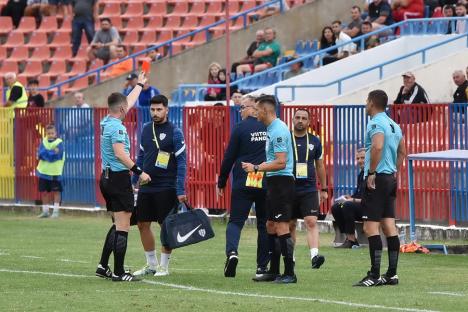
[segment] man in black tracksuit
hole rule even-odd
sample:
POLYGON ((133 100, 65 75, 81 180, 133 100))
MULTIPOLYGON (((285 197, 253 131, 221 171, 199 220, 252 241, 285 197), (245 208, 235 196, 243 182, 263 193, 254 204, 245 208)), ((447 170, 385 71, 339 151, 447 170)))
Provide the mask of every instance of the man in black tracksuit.
POLYGON ((403 86, 401 87, 396 99, 395 98, 394 104, 412 104, 429 103, 429 101, 426 93, 422 86, 416 83, 414 74, 411 72, 407 72, 402 75, 403 79, 403 86))
POLYGON ((233 172, 230 218, 226 230, 226 252, 227 258, 224 272, 226 277, 235 277, 238 260, 238 247, 242 228, 248 216, 253 203, 255 203, 256 220, 258 233, 257 244, 257 277, 265 272, 269 261, 268 236, 266 229, 266 217, 265 204, 266 192, 262 173, 246 173, 241 166, 241 162, 260 163, 265 162, 266 127, 254 117, 255 98, 248 96, 243 98, 240 110, 243 121, 234 128, 223 160, 218 181, 218 194, 222 197, 231 168, 233 172))

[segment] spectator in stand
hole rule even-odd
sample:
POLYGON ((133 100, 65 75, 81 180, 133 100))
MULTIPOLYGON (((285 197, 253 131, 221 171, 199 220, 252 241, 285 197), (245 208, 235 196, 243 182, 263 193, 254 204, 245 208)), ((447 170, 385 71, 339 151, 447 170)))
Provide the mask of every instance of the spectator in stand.
POLYGON ((373 28, 376 29, 393 24, 393 21, 391 8, 388 2, 384 0, 373 0, 368 7, 368 16, 366 20, 373 23, 373 28))
POLYGON ((126 81, 124 88, 122 92, 125 96, 128 96, 135 86, 137 85, 138 81, 138 75, 134 73, 132 73, 127 76, 126 81))
POLYGON ((237 76, 242 75, 245 73, 253 73, 259 72, 272 67, 276 66, 278 58, 281 52, 281 48, 279 44, 276 40, 276 31, 272 28, 267 28, 264 30, 265 36, 265 41, 260 44, 258 48, 254 51, 253 56, 257 60, 255 60, 254 64, 249 64, 239 65, 237 69, 237 76))
POLYGON ((33 79, 28 82, 29 95, 28 100, 28 107, 44 107, 45 103, 44 97, 41 95, 37 89, 39 85, 39 83, 37 79, 33 79))
POLYGON ((82 31, 84 31, 89 44, 93 39, 95 31, 94 24, 98 17, 98 6, 96 0, 73 0, 72 3, 73 10, 72 31, 72 51, 73 57, 77 55, 81 43, 82 31))
POLYGON ((416 83, 414 74, 411 72, 407 72, 402 75, 403 79, 403 86, 401 87, 396 99, 395 98, 394 104, 410 104, 429 103, 428 97, 425 90, 417 83, 416 83))
POLYGON ((84 94, 81 92, 77 92, 74 94, 75 104, 71 107, 74 108, 90 108, 90 105, 85 102, 84 94))
MULTIPOLYGON (((150 62, 151 63, 153 63, 159 60, 163 57, 161 53, 159 53, 158 49, 153 49, 149 51, 148 51, 146 55, 146 60, 150 62)), ((147 48, 152 48, 154 47, 152 44, 151 46, 147 46, 147 48)))
MULTIPOLYGON (((305 71, 303 68, 303 64, 302 60, 291 65, 289 70, 288 71, 284 73, 284 77, 283 78, 284 80, 289 79, 298 75, 305 73, 305 71)), ((299 57, 295 56, 288 60, 289 61, 295 60, 299 57)))
POLYGON ((59 9, 59 7, 61 8, 64 16, 69 16, 71 13, 71 6, 72 0, 48 0, 49 4, 50 15, 53 16, 57 15, 57 13, 59 9))
MULTIPOLYGON (((151 104, 151 99, 155 96, 160 94, 160 91, 156 88, 150 85, 147 81, 144 85, 136 103, 137 106, 142 107, 149 107, 151 104)), ((127 97, 133 89, 138 83, 138 74, 132 73, 127 76, 125 89, 121 92, 127 97)))
MULTIPOLYGON (((319 47, 321 50, 329 48, 336 45, 335 44, 336 38, 332 28, 329 26, 327 26, 323 28, 322 33, 320 40, 320 45, 319 47)), ((323 64, 325 65, 333 62, 337 60, 338 49, 333 49, 329 51, 328 51, 327 55, 323 57, 323 64)))
MULTIPOLYGON (((218 74, 218 79, 220 84, 226 84, 226 71, 225 69, 221 69, 218 74)), ((217 100, 221 100, 222 101, 226 100, 226 88, 220 88, 220 92, 218 95, 217 100)), ((237 87, 235 86, 230 86, 230 95, 232 95, 237 89, 237 87)))
POLYGON ((2 8, 1 12, 1 16, 9 16, 12 18, 12 22, 15 28, 19 25, 21 19, 24 15, 24 12, 27 5, 27 0, 9 0, 3 8, 2 8))
MULTIPOLYGON (((289 6, 286 0, 281 0, 280 2, 276 2, 273 4, 265 8, 258 16, 260 19, 272 16, 277 14, 280 13, 281 9, 281 4, 283 6, 283 10, 285 11, 289 10, 289 6)), ((265 0, 264 3, 268 3, 272 1, 270 0, 265 0)))
POLYGON ((51 15, 50 12, 50 7, 47 0, 27 0, 27 6, 24 11, 24 16, 30 16, 35 17, 37 25, 39 25, 42 19, 42 15, 47 16, 51 15))
MULTIPOLYGON (((456 16, 459 17, 468 17, 467 14, 467 9, 466 4, 460 3, 459 2, 456 6, 456 16)), ((456 23, 456 33, 459 34, 465 33, 468 29, 467 30, 466 20, 458 20, 456 23)))
POLYGON ((394 0, 392 3, 392 16, 395 22, 399 22, 407 19, 418 18, 424 18, 424 0, 394 0))
POLYGON ((359 6, 353 6, 351 9, 351 22, 341 31, 350 37, 353 38, 359 36, 361 33, 361 27, 362 21, 361 14, 361 10, 359 6))
MULTIPOLYGON (((332 23, 332 28, 334 32, 336 39, 335 44, 338 45, 347 42, 352 41, 351 37, 346 34, 342 31, 342 22, 337 20, 332 23)), ((338 48, 338 59, 341 59, 356 53, 356 45, 355 43, 351 43, 349 44, 338 48)))
MULTIPOLYGON (((133 62, 131 58, 125 60, 113 65, 106 70, 107 71, 110 77, 116 77, 129 72, 133 70, 133 62)), ((125 46, 121 45, 118 45, 115 51, 116 53, 116 58, 111 61, 115 62, 127 57, 127 51, 125 46)))
POLYGON ((468 82, 464 73, 462 70, 456 70, 453 74, 453 80, 457 88, 453 96, 453 103, 468 103, 468 82))
POLYGON ((237 69, 238 66, 242 64, 253 64, 255 60, 256 59, 252 56, 254 52, 264 40, 264 31, 259 29, 256 33, 256 40, 251 43, 247 50, 247 54, 244 58, 237 62, 234 62, 231 67, 231 72, 236 73, 237 69))
POLYGON ((243 93, 241 91, 237 90, 233 92, 231 96, 231 99, 233 103, 233 105, 238 106, 240 106, 242 101, 243 93))
POLYGON ((10 72, 5 74, 5 80, 7 89, 5 95, 7 100, 5 104, 6 107, 21 108, 26 108, 28 104, 28 96, 26 90, 22 84, 18 81, 15 73, 10 72))
MULTIPOLYGON (((455 7, 452 5, 445 5, 443 8, 443 17, 450 18, 455 16, 456 15, 455 11, 455 7)), ((447 33, 445 34, 451 34, 453 33, 453 29, 456 24, 455 23, 449 22, 447 26, 447 33)))
POLYGON ((112 26, 111 20, 108 18, 102 18, 100 24, 101 29, 96 32, 90 46, 87 49, 89 60, 92 61, 96 58, 103 60, 104 64, 108 63, 110 59, 115 58, 117 46, 121 43, 121 39, 118 32, 116 28, 112 26))
MULTIPOLYGON (((218 77, 219 72, 221 69, 220 63, 212 62, 209 67, 208 80, 208 84, 218 84, 220 83, 218 77)), ((217 100, 218 96, 222 89, 218 88, 214 88, 210 87, 208 89, 207 87, 207 92, 204 99, 206 101, 213 101, 217 100)))
MULTIPOLYGON (((373 35, 368 37, 364 40, 364 47, 366 50, 377 46, 379 45, 379 40, 377 35, 373 35)), ((371 22, 365 21, 364 21, 361 26, 361 34, 364 35, 369 33, 373 31, 372 24, 371 22)))

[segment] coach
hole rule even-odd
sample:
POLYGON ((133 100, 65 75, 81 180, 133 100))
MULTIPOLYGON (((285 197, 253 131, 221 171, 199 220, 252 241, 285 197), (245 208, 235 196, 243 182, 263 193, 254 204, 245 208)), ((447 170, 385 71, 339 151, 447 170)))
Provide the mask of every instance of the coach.
POLYGON ((137 209, 136 216, 142 244, 144 248, 147 261, 147 265, 134 274, 138 276, 150 275, 163 276, 169 275, 169 263, 172 250, 166 246, 162 246, 161 251, 160 266, 156 257, 154 236, 151 230, 151 222, 157 222, 161 225, 169 213, 179 201, 181 203, 187 200, 185 193, 186 161, 185 143, 182 131, 168 120, 168 99, 163 95, 155 95, 150 102, 150 112, 153 122, 146 123, 143 127, 140 142, 140 147, 137 160, 137 164, 143 168, 151 176, 151 181, 147 184, 141 183, 137 200, 137 209))
POLYGON ((129 170, 140 176, 140 180, 144 183, 150 182, 150 176, 143 172, 129 157, 130 147, 130 141, 125 127, 122 122, 128 112, 135 104, 146 80, 144 73, 140 73, 137 85, 130 94, 126 97, 120 93, 112 93, 108 98, 108 115, 100 122, 101 132, 101 153, 103 170, 100 181, 100 189, 106 203, 107 210, 113 212, 113 223, 106 237, 100 261, 96 273, 97 277, 110 278, 114 281, 137 281, 138 279, 128 272, 124 272, 124 261, 127 247, 128 233, 130 226, 130 218, 134 208, 134 200, 130 174, 129 170), (114 252, 114 273, 108 268, 108 260, 112 252, 114 252))
POLYGON ((364 171, 365 179, 362 202, 364 230, 368 238, 371 263, 371 269, 365 277, 353 286, 368 287, 382 285, 398 285, 397 266, 400 246, 395 223, 395 206, 397 187, 396 172, 403 162, 406 152, 401 129, 385 112, 388 101, 387 94, 381 90, 374 90, 369 93, 366 105, 366 111, 371 119, 367 125, 365 144, 366 150, 364 171), (382 243, 379 231, 381 225, 387 240, 389 263, 387 273, 380 278, 380 267, 382 252, 382 243))
POLYGON ((257 281, 274 281, 277 283, 296 283, 297 279, 294 273, 294 262, 293 258, 294 244, 290 234, 289 225, 291 218, 295 189, 293 173, 293 156, 291 138, 291 134, 286 124, 276 117, 276 98, 269 95, 259 96, 256 103, 257 119, 267 127, 266 162, 254 165, 255 164, 243 162, 242 166, 245 171, 251 173, 266 172, 267 182, 267 195, 266 204, 268 217, 267 226, 267 230, 269 238, 269 248, 271 257, 270 262, 270 267, 269 272, 253 280, 257 281), (284 263, 284 274, 279 277, 279 264, 281 255, 283 255, 284 263), (277 247, 279 241, 279 248, 277 247))
POLYGON ((248 217, 253 203, 255 203, 255 209, 258 235, 257 240, 257 265, 256 278, 265 273, 269 261, 268 246, 268 235, 266 229, 266 220, 265 201, 266 193, 263 172, 252 172, 246 173, 242 168, 242 162, 246 162, 259 164, 265 161, 266 127, 256 119, 255 107, 255 98, 247 94, 242 100, 240 110, 242 121, 236 125, 232 132, 221 166, 221 171, 218 179, 217 192, 219 196, 223 195, 231 168, 233 172, 233 181, 231 199, 231 209, 226 231, 226 254, 227 258, 224 271, 225 277, 235 277, 238 260, 238 247, 242 229, 248 217))

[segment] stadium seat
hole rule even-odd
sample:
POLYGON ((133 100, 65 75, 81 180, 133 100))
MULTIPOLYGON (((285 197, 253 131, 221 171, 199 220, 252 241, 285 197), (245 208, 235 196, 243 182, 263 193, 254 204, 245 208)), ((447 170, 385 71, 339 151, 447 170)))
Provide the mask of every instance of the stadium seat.
POLYGON ((80 47, 76 56, 72 58, 73 61, 78 60, 88 60, 88 56, 87 54, 86 47, 80 46, 80 47))
POLYGON ((52 48, 57 48, 63 46, 70 46, 71 41, 70 38, 70 33, 60 32, 55 34, 53 39, 52 42, 50 42, 48 46, 52 48))
POLYGON ((13 60, 17 62, 21 62, 27 60, 29 57, 29 50, 26 46, 22 45, 21 45, 19 46, 18 46, 13 49, 11 54, 9 58, 7 59, 12 60, 13 60))
MULTIPOLYGON (((114 17, 110 17, 112 25, 113 26, 118 30, 122 29, 123 28, 122 24, 122 20, 120 16, 112 16, 114 17)), ((98 27, 95 27, 96 30, 100 28, 100 25, 96 26, 98 27)))
POLYGON ((198 28, 202 28, 212 24, 216 22, 216 20, 215 16, 203 16, 201 19, 200 23, 198 27, 198 28))
POLYGON ((43 32, 36 32, 36 31, 31 34, 29 42, 24 46, 30 47, 34 47, 43 46, 47 45, 47 34, 43 32))
POLYGON ((0 35, 6 35, 12 32, 13 30, 13 25, 11 17, 7 16, 0 16, 0 25, 2 25, 0 28, 0 35))
POLYGON ((173 31, 171 30, 163 30, 157 32, 156 42, 154 43, 160 44, 170 40, 173 38, 173 31))
POLYGON ((41 74, 38 78, 39 83, 39 87, 41 88, 48 87, 51 85, 50 77, 42 75, 41 74))
POLYGON ((71 71, 65 74, 66 75, 69 77, 75 76, 78 75, 85 73, 87 70, 87 62, 84 60, 78 60, 73 63, 73 65, 71 71))
POLYGON ((120 16, 124 19, 130 19, 134 17, 139 17, 143 15, 144 11, 143 7, 143 3, 139 2, 141 3, 129 3, 127 7, 126 12, 122 15, 120 16))
POLYGON ((155 2, 150 4, 150 7, 145 17, 152 17, 159 16, 161 17, 166 15, 166 3, 160 2, 155 2))
POLYGON ((229 9, 229 13, 230 15, 234 15, 238 13, 240 10, 240 6, 239 2, 235 1, 229 1, 228 3, 229 9))
POLYGON ((1 46, 0 47, 0 60, 2 60, 2 61, 6 59, 7 57, 7 49, 5 47, 1 46))
POLYGON ((154 17, 150 17, 147 21, 147 26, 139 30, 144 32, 148 31, 154 31, 158 29, 162 29, 163 27, 163 17, 161 16, 152 16, 154 17))
POLYGON ((24 71, 19 75, 28 78, 40 76, 43 72, 42 63, 41 61, 28 61, 25 66, 24 71))
POLYGON ((31 33, 35 31, 36 29, 36 22, 35 17, 27 16, 23 16, 21 19, 19 26, 15 30, 15 32, 26 33, 31 33))
POLYGON ((185 16, 188 12, 188 1, 179 1, 175 3, 174 10, 169 14, 166 16, 185 16))
POLYGON ((242 12, 244 12, 257 6, 256 2, 254 1, 243 1, 242 6, 242 12))
POLYGON ((222 3, 220 2, 209 2, 209 4, 207 10, 205 14, 207 15, 214 16, 219 16, 223 15, 222 8, 222 3))
POLYGON ((189 48, 206 43, 206 32, 204 31, 201 32, 199 32, 195 33, 193 37, 191 42, 187 42, 183 44, 187 48, 189 48))
POLYGON ((164 28, 169 30, 170 29, 176 29, 180 27, 181 23, 181 16, 169 16, 166 21, 166 23, 164 26, 164 28))
POLYGON ((198 17, 196 16, 186 16, 183 21, 182 26, 181 26, 175 29, 180 30, 187 30, 196 29, 198 26, 198 17))
POLYGON ((138 32, 135 30, 131 30, 133 31, 127 31, 124 38, 122 43, 126 46, 129 47, 138 42, 138 32))
POLYGON ((144 27, 144 22, 143 17, 139 16, 135 17, 132 17, 132 18, 128 20, 127 25, 122 29, 125 31, 130 31, 130 30, 134 31, 138 31, 143 29, 144 27))
POLYGON ((3 61, 0 70, 0 75, 3 76, 4 76, 5 73, 9 72, 13 72, 18 73, 19 71, 18 64, 16 61, 12 61, 12 60, 7 59, 3 61))
POLYGON ((196 1, 198 2, 194 2, 189 12, 186 16, 195 16, 199 17, 203 15, 205 12, 205 2, 203 1, 196 1))
POLYGON ((50 56, 50 49, 46 46, 37 46, 39 47, 35 47, 30 58, 27 59, 29 60, 41 61, 48 60, 50 56))
POLYGON ((71 47, 69 46, 61 46, 63 47, 58 47, 55 51, 55 52, 52 58, 54 60, 64 60, 66 61, 71 59, 72 58, 72 54, 71 47))
POLYGON ((72 18, 70 17, 65 17, 62 21, 61 25, 60 26, 56 31, 57 32, 71 33, 72 29, 72 18))
POLYGON ((120 16, 121 14, 120 4, 118 3, 105 3, 102 13, 99 16, 99 18, 110 17, 120 16))
POLYGON ((53 60, 51 64, 48 72, 43 75, 45 75, 51 77, 57 77, 66 73, 66 64, 64 60, 53 60))
POLYGON ((141 44, 148 45, 153 44, 156 40, 156 32, 154 31, 150 31, 152 32, 144 32, 139 42, 139 45, 143 45, 141 44))
POLYGON ((54 16, 44 16, 42 19, 42 21, 39 28, 35 31, 37 32, 44 33, 50 33, 55 32, 58 28, 57 18, 54 16))
POLYGON ((13 48, 19 46, 24 45, 24 37, 22 33, 16 32, 10 32, 5 43, 3 45, 4 47, 9 48, 13 48))

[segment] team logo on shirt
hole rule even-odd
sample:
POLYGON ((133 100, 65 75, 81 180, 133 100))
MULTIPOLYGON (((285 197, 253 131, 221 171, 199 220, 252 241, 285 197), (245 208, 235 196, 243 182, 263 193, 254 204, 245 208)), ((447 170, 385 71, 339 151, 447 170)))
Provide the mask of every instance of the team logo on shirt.
POLYGON ((308 146, 310 151, 312 151, 314 149, 314 145, 313 144, 309 144, 309 146, 308 146))
POLYGON ((278 137, 277 139, 277 143, 281 143, 282 141, 282 137, 278 137))
POLYGON ((123 130, 119 130, 118 132, 121 136, 122 135, 124 134, 123 130))
POLYGON ((166 134, 164 133, 160 133, 159 137, 161 141, 165 139, 166 138, 166 134))

